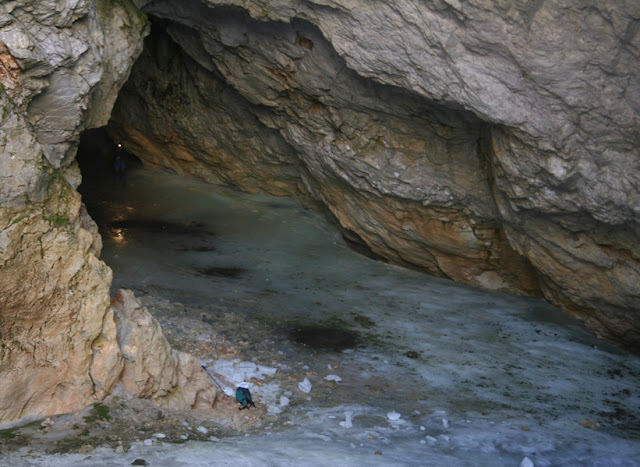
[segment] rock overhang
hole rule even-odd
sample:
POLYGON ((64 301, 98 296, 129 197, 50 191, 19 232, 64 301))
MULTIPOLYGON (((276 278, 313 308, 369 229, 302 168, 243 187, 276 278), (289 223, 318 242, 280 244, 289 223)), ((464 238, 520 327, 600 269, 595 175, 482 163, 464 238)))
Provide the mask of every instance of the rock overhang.
MULTIPOLYGON (((223 181, 249 190, 309 198, 330 212, 343 229, 385 259, 486 288, 534 294, 541 290, 548 299, 581 317, 600 335, 636 352, 639 332, 638 167, 638 63, 637 4, 630 1, 614 6, 577 5, 566 11, 539 2, 536 10, 517 3, 508 9, 484 2, 409 2, 402 7, 391 2, 233 1, 135 3, 156 22, 163 21, 172 41, 189 52, 159 66, 152 57, 142 57, 150 67, 147 94, 137 81, 145 75, 135 72, 122 92, 112 120, 111 130, 122 133, 146 161, 211 181, 223 181), (147 99, 134 115, 148 126, 136 128, 117 109, 133 109, 126 96, 147 99), (156 133, 146 118, 151 107, 171 125, 156 133), (200 22, 212 13, 216 16, 218 37, 200 22), (188 5, 197 5, 202 14, 190 15, 188 5), (226 130, 207 135, 212 125, 226 130)), ((51 291, 50 301, 37 306, 47 314, 74 309, 84 330, 73 335, 94 337, 102 328, 85 319, 86 312, 106 316, 110 275, 99 260, 94 228, 72 193, 80 178, 73 159, 80 130, 103 125, 142 43, 146 19, 129 3, 81 2, 39 22, 20 1, 4 7, 0 28, 2 42, 3 84, 3 172, 14 174, 2 187, 2 250, 4 287, 3 309, 27 310, 32 305, 23 287, 48 281, 49 275, 65 265, 48 261, 59 256, 84 265, 68 284, 74 300, 51 291), (61 129, 46 109, 58 108, 55 97, 62 97, 71 113, 61 129), (35 44, 31 31, 74 40, 35 44), (63 78, 70 73, 87 77, 77 86, 63 78), (47 138, 58 130, 67 131, 63 140, 47 138), (61 253, 62 239, 74 250, 61 253), (29 48, 17 39, 24 36, 33 43, 29 48), (24 255, 30 249, 43 255, 24 255), (12 67, 11 56, 22 70, 12 67)), ((82 395, 72 400, 53 383, 48 404, 39 396, 3 416, 69 410, 90 400, 95 387, 88 376, 92 347, 78 342, 73 379, 82 395)), ((35 354, 25 352, 17 362, 6 358, 21 338, 3 333, 3 368, 28 374, 35 354)), ((46 1, 36 6, 46 12, 46 1)))
MULTIPOLYGON (((193 1, 179 6, 173 2, 137 2, 141 8, 163 27, 189 63, 191 76, 207 76, 207 85, 193 81, 194 90, 179 104, 193 115, 171 119, 168 133, 179 133, 167 146, 144 138, 149 160, 207 180, 222 180, 248 190, 309 197, 326 207, 342 228, 360 238, 379 257, 482 287, 528 294, 544 293, 547 298, 586 319, 596 332, 615 341, 622 321, 637 329, 637 289, 615 277, 638 274, 637 250, 627 239, 637 236, 637 158, 632 122, 638 119, 631 102, 610 99, 613 89, 624 89, 637 64, 622 32, 632 22, 634 6, 625 5, 618 11, 575 6, 569 26, 558 28, 568 12, 514 5, 507 11, 473 2, 441 5, 410 2, 410 10, 388 3, 348 5, 344 2, 193 1), (224 136, 207 133, 208 144, 189 146, 189 129, 202 127, 195 122, 204 115, 231 128, 224 136), (191 99, 207 86, 220 92, 205 97, 209 110, 193 112, 191 99), (208 155, 185 166, 175 162, 197 152, 208 155), (595 114, 587 109, 606 99, 606 103, 595 114), (611 28, 601 20, 615 17, 611 28), (603 299, 611 309, 601 313, 603 299), (573 46, 563 38, 579 38, 573 46), (613 80, 605 70, 616 68, 613 80)), ((112 130, 136 127, 117 113, 127 104, 116 106, 112 130)), ((146 105, 160 113, 163 104, 145 97, 146 105)), ((137 93, 134 76, 128 92, 137 93)))

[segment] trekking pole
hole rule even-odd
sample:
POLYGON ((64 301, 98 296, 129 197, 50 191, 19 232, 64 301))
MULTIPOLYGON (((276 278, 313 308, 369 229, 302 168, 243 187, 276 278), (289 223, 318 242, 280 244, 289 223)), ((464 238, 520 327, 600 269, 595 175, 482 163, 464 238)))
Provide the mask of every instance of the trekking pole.
POLYGON ((214 377, 208 373, 207 368, 206 366, 201 364, 202 369, 204 370, 207 375, 220 390, 221 391, 226 394, 223 388, 222 387, 214 377))

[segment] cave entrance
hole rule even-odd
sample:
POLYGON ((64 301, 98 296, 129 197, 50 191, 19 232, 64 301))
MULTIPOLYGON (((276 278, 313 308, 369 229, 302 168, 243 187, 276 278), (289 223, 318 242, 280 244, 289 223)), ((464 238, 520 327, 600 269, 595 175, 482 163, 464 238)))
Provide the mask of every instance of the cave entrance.
MULTIPOLYGON (((348 248, 335 226, 319 213, 306 210, 291 198, 245 193, 216 182, 234 183, 255 194, 266 177, 285 196, 296 186, 300 168, 287 144, 264 112, 266 106, 244 101, 212 70, 183 55, 165 35, 153 36, 123 93, 131 105, 115 107, 115 120, 132 117, 139 124, 135 131, 125 123, 112 128, 135 154, 151 153, 174 172, 130 163, 125 185, 114 183, 111 167, 114 144, 102 129, 84 133, 78 157, 85 178, 80 189, 90 214, 98 222, 104 243, 102 258, 114 271, 113 288, 130 288, 161 324, 172 347, 190 352, 206 363, 234 369, 227 377, 249 380, 254 398, 274 416, 269 423, 319 436, 334 446, 366 445, 370 455, 384 439, 386 455, 409 464, 424 455, 424 444, 450 461, 451 440, 477 438, 481 447, 453 446, 474 462, 511 463, 522 460, 521 443, 537 442, 544 431, 544 445, 571 446, 584 442, 584 433, 549 425, 548 419, 582 419, 585 413, 606 412, 611 387, 605 376, 593 376, 594 360, 627 374, 629 362, 612 354, 594 355, 592 346, 602 344, 574 322, 529 322, 526 318, 552 308, 542 301, 480 291, 366 258, 348 248), (215 177, 184 142, 215 126, 237 132, 230 140, 220 131, 216 143, 215 177), (255 153, 255 147, 268 148, 266 164, 248 165, 238 174, 239 156, 255 153), (203 108, 222 110, 216 120, 191 120, 203 108), (151 118, 163 118, 164 131, 155 133, 146 125, 151 118), (271 377, 239 371, 260 364, 271 377), (544 426, 528 437, 529 429, 518 430, 515 440, 512 427, 544 426), (543 384, 570 375, 570 379, 550 388, 543 384), (565 386, 571 387, 581 381, 581 390, 556 393, 565 386), (153 109, 159 102, 168 106, 161 113, 153 109), (294 401, 290 410, 282 401, 282 396, 294 401), (177 175, 178 170, 205 181, 177 175), (420 427, 429 427, 429 439, 420 427), (175 157, 167 160, 166 147, 175 157)), ((302 51, 318 50, 323 43, 315 30, 295 24, 279 26, 302 51)), ((386 102, 407 103, 409 96, 341 72, 340 77, 386 102)), ((445 131, 469 135, 450 144, 458 148, 476 142, 477 121, 450 121, 445 131)), ((423 133, 426 115, 408 103, 409 119, 423 133)), ((355 118, 341 124, 342 135, 357 135, 355 118)), ((615 403, 636 414, 632 399, 620 396, 615 403)), ((193 31, 175 26, 172 32, 193 39, 193 31)), ((384 142, 370 138, 371 147, 384 151, 384 142)), ((293 78, 274 71, 274 77, 284 82, 293 78)), ((443 108, 438 118, 446 119, 454 113, 443 108)), ((322 113, 320 101, 307 110, 322 113)))
POLYGON ((119 142, 114 142, 104 127, 85 131, 81 135, 76 158, 82 174, 82 181, 78 189, 91 216, 98 225, 102 236, 111 238, 118 235, 116 228, 117 222, 121 222, 126 213, 126 209, 121 206, 129 180, 129 174, 142 166, 140 159, 130 152, 119 142))
MULTIPOLYGON (((540 442, 569 447, 584 441, 586 429, 566 430, 566 424, 547 423, 560 418, 579 420, 591 411, 606 413, 610 399, 630 416, 608 429, 621 442, 633 432, 637 409, 632 398, 624 396, 637 387, 636 364, 624 355, 593 350, 598 343, 582 327, 572 324, 524 319, 551 310, 543 301, 480 291, 372 260, 353 252, 342 242, 337 230, 320 215, 304 209, 291 199, 248 194, 218 185, 203 183, 163 170, 134 165, 125 186, 115 191, 111 174, 98 170, 102 177, 81 189, 90 214, 100 219, 100 212, 117 213, 100 221, 104 244, 102 257, 114 270, 114 287, 132 289, 161 325, 172 347, 192 353, 216 371, 219 379, 232 385, 247 379, 259 410, 268 410, 266 436, 257 429, 253 442, 290 448, 290 438, 312 432, 315 438, 304 438, 308 446, 320 439, 331 442, 328 454, 364 442, 370 457, 384 438, 386 454, 410 465, 424 450, 424 444, 444 456, 451 456, 450 440, 474 438, 484 443, 478 448, 459 445, 455 450, 475 461, 483 454, 489 463, 519 460, 521 443, 540 442), (586 381, 580 391, 566 390, 557 398, 555 390, 586 381), (528 431, 512 427, 543 426, 528 439, 528 431), (285 441, 274 443, 273 427, 285 435, 285 441), (609 373, 594 374, 593 366, 609 368, 609 373), (611 396, 613 384, 619 396, 611 396)), ((560 458, 572 454, 562 446, 553 454, 560 458)))
MULTIPOLYGON (((124 183, 114 178, 113 161, 118 151, 117 144, 102 127, 83 133, 77 157, 83 176, 79 189, 89 213, 98 225, 103 241, 102 259, 114 270, 113 293, 119 288, 130 288, 139 296, 154 302, 159 299, 186 304, 185 313, 217 329, 226 321, 225 329, 237 326, 246 341, 246 328, 256 329, 257 323, 262 323, 263 341, 280 338, 295 347, 301 341, 290 332, 292 328, 308 327, 310 323, 318 329, 333 329, 334 335, 351 335, 350 340, 341 339, 334 347, 326 337, 321 348, 329 352, 355 346, 358 321, 344 321, 332 293, 338 276, 330 278, 310 272, 320 265, 327 267, 351 252, 344 244, 333 226, 325 221, 322 215, 302 208, 292 199, 262 195, 250 195, 225 186, 205 183, 178 175, 169 170, 144 167, 136 157, 126 152, 127 176, 124 183)), ((304 344, 313 343, 312 337, 306 336, 304 344)), ((288 347, 281 342, 279 349, 288 347)))
MULTIPOLYGON (((83 175, 83 188, 87 189, 87 185, 97 182, 101 182, 109 177, 113 177, 114 169, 114 160, 119 151, 118 146, 119 142, 113 140, 109 135, 105 127, 85 131, 81 134, 79 147, 76 158, 83 175)), ((124 148, 121 149, 129 165, 140 165, 141 163, 139 159, 124 148)))

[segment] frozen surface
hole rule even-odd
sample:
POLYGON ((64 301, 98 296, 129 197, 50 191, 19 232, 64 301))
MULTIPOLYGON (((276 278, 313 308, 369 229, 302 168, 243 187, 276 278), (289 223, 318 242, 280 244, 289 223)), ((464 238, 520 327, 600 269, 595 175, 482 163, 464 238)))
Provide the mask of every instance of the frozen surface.
MULTIPOLYGON (((211 361, 212 367, 230 385, 304 363, 311 370, 307 379, 297 381, 304 394, 303 403, 289 404, 289 397, 274 383, 250 389, 269 409, 268 416, 280 421, 282 429, 204 443, 136 445, 125 455, 101 448, 91 456, 92 461, 105 466, 128 465, 138 457, 155 466, 242 465, 461 465, 518 466, 528 458, 535 465, 640 465, 640 359, 597 341, 581 324, 541 300, 484 292, 375 261, 354 253, 344 244, 336 230, 321 217, 290 200, 239 193, 156 170, 140 169, 130 172, 127 187, 116 188, 95 183, 83 189, 90 213, 99 221, 105 245, 102 258, 114 269, 114 289, 120 287, 202 308, 214 321, 227 312, 273 334, 265 336, 256 331, 255 339, 282 342, 279 360, 262 366, 251 362, 211 361), (327 397, 315 389, 323 384, 335 385, 327 397)), ((54 465, 84 464, 82 454, 32 459, 28 465, 54 465)))

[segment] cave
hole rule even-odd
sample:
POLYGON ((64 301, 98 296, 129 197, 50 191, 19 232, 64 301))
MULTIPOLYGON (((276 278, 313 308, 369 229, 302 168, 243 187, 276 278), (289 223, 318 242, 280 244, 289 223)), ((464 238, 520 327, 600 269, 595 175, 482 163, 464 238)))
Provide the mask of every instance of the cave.
MULTIPOLYGON (((18 61, 35 85, 23 86, 1 47, 4 119, 30 136, 11 137, 22 146, 16 187, 1 187, 7 210, 0 245, 2 258, 1 371, 17 384, 0 392, 0 421, 12 420, 0 445, 12 462, 25 459, 7 443, 16 436, 26 444, 41 438, 23 417, 45 417, 40 428, 79 439, 51 444, 68 459, 97 443, 96 462, 147 460, 157 466, 200 459, 276 462, 415 465, 416 458, 440 466, 460 463, 540 465, 637 458, 639 362, 637 356, 638 234, 633 191, 635 172, 617 172, 634 155, 632 129, 618 120, 615 134, 605 133, 617 117, 585 116, 578 84, 569 93, 528 48, 542 43, 535 29, 558 20, 544 5, 493 12, 505 21, 488 18, 470 2, 434 2, 411 13, 386 3, 353 11, 340 2, 277 2, 273 4, 161 0, 103 5, 56 25, 84 35, 83 21, 101 25, 105 37, 128 37, 125 53, 105 42, 92 48, 109 66, 87 66, 89 51, 70 72, 65 63, 45 81, 46 67, 18 61), (238 411, 235 390, 250 387, 256 406, 238 411), (57 118, 74 109, 70 90, 78 90, 78 120, 57 118), (525 40, 505 25, 526 23, 532 35, 525 40), (126 175, 113 174, 115 156, 126 159, 126 175), (74 434, 61 431, 82 418, 74 434)), ((587 49, 582 70, 596 84, 587 49)), ((578 28, 597 21, 583 10, 578 28)), ((633 48, 614 49, 622 64, 633 48)), ((17 19, 33 13, 15 6, 17 19)))
POLYGON ((445 106, 395 86, 383 85, 354 73, 314 26, 294 19, 290 24, 256 22, 244 11, 225 8, 196 13, 198 18, 219 26, 208 31, 211 37, 196 29, 165 20, 153 27, 146 46, 118 100, 108 130, 151 166, 162 167, 208 182, 230 184, 248 192, 295 197, 305 204, 324 211, 353 247, 372 257, 490 289, 540 296, 536 275, 526 259, 514 252, 505 239, 491 191, 491 151, 487 144, 491 129, 474 115, 454 105, 445 106), (223 78, 221 68, 237 66, 235 53, 213 67, 197 62, 202 54, 224 53, 225 47, 253 57, 252 70, 246 70, 248 85, 223 78), (279 64, 275 45, 283 42, 291 49, 286 65, 279 64), (225 42, 247 34, 248 30, 258 37, 228 47, 225 42), (171 35, 192 47, 187 53, 174 42, 171 35), (351 169, 338 160, 345 155, 356 165, 351 169), (267 69, 267 78, 256 74, 267 69), (430 219, 444 219, 441 226, 430 219))

